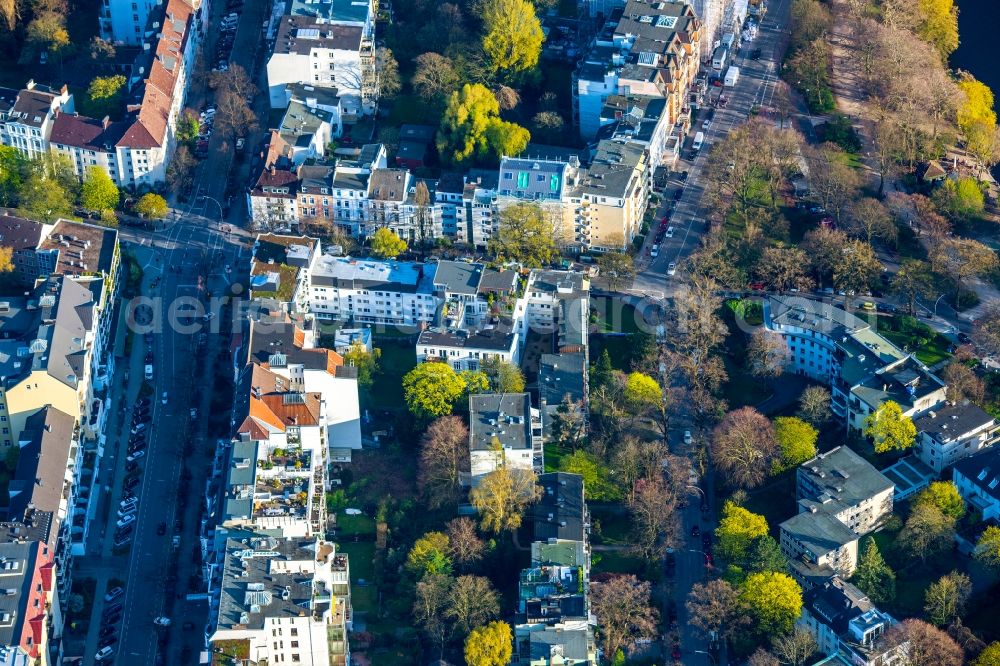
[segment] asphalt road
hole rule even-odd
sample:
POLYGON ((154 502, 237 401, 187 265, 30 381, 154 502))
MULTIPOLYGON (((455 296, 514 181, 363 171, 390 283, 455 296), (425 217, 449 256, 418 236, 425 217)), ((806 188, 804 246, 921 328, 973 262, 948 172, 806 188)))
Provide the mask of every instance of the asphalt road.
POLYGON ((704 180, 707 158, 712 146, 726 136, 730 130, 746 121, 754 105, 766 107, 772 104, 778 78, 779 60, 787 29, 790 0, 772 0, 754 42, 744 44, 733 63, 740 67, 740 76, 735 87, 729 88, 709 87, 703 108, 693 123, 676 169, 689 172, 685 180, 671 179, 641 253, 642 265, 633 284, 632 293, 641 293, 656 298, 669 297, 685 280, 680 267, 673 277, 666 274, 670 262, 682 267, 684 259, 700 246, 702 235, 707 231, 710 209, 705 193, 704 180), (669 224, 674 227, 673 238, 664 238, 659 248, 658 258, 650 259, 648 251, 654 243, 655 232, 660 220, 667 216, 667 208, 678 188, 682 189, 682 194, 669 217, 669 224), (691 158, 691 145, 695 133, 702 130, 702 122, 721 93, 728 101, 724 108, 716 108, 712 122, 705 134, 705 141, 700 151, 691 158), (762 49, 761 59, 755 61, 749 58, 749 53, 756 48, 762 49))

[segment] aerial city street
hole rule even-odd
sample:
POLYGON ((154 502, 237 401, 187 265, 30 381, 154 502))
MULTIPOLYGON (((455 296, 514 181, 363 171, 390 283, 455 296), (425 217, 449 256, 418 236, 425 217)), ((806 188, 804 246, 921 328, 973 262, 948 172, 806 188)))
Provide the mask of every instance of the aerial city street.
POLYGON ((1000 663, 1000 210, 1000 133, 982 24, 1000 21, 996 7, 949 0, 166 0, 11 0, 0 3, 0 586, 0 666, 425 666, 723 666, 993 666, 1000 663))

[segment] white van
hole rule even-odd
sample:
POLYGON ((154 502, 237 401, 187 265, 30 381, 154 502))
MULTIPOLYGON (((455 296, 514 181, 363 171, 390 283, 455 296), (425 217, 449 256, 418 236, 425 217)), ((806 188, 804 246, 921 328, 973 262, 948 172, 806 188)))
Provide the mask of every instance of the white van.
POLYGON ((700 131, 695 134, 692 146, 693 151, 699 151, 703 145, 704 139, 704 133, 700 131))

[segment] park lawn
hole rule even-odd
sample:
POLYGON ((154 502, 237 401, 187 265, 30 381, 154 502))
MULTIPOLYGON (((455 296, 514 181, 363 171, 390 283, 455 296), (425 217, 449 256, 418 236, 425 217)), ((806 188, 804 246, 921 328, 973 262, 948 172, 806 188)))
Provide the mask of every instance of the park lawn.
POLYGON ((336 517, 338 527, 343 538, 350 536, 374 535, 376 531, 375 521, 371 518, 363 514, 359 515, 350 515, 343 512, 339 512, 336 517))
POLYGON ((591 302, 591 313, 597 317, 595 333, 635 333, 641 331, 636 309, 633 305, 625 303, 618 299, 603 297, 592 297, 591 302))
POLYGON ((600 358, 604 350, 607 350, 611 361, 612 367, 623 372, 627 372, 630 368, 629 360, 631 355, 632 344, 630 336, 615 336, 595 335, 591 337, 592 348, 594 353, 591 358, 592 362, 600 358))
POLYGON ((346 540, 337 543, 338 551, 348 555, 350 570, 352 605, 357 612, 375 612, 377 608, 378 591, 374 583, 374 567, 375 545, 373 541, 360 541, 356 542, 346 540), (359 585, 358 581, 365 581, 365 585, 359 585))
POLYGON ((591 507, 592 521, 600 521, 600 535, 593 538, 596 543, 612 545, 627 545, 631 543, 630 536, 630 526, 627 514, 605 510, 602 506, 591 507))
POLYGON ((645 571, 646 567, 644 562, 641 558, 629 555, 625 552, 621 551, 600 551, 593 554, 594 563, 592 567, 592 574, 599 573, 622 573, 640 575, 645 571))
POLYGON ((555 442, 545 444, 544 451, 544 467, 546 473, 555 472, 559 471, 561 463, 563 457, 571 453, 571 449, 555 442))

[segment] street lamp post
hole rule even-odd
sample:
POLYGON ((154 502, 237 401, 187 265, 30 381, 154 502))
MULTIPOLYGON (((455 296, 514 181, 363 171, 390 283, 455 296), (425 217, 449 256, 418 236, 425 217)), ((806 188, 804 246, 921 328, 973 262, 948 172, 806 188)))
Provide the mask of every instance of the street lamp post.
POLYGON ((945 295, 946 294, 941 294, 935 301, 934 308, 933 312, 935 317, 937 316, 937 308, 940 301, 945 295))
POLYGON ((213 197, 206 195, 201 195, 200 198, 214 202, 218 208, 219 212, 219 216, 220 228, 224 223, 224 216, 223 209, 219 201, 213 197))
POLYGON ((713 666, 716 664, 715 658, 709 651, 701 650, 694 650, 694 653, 699 654, 703 654, 707 656, 710 660, 713 666))

